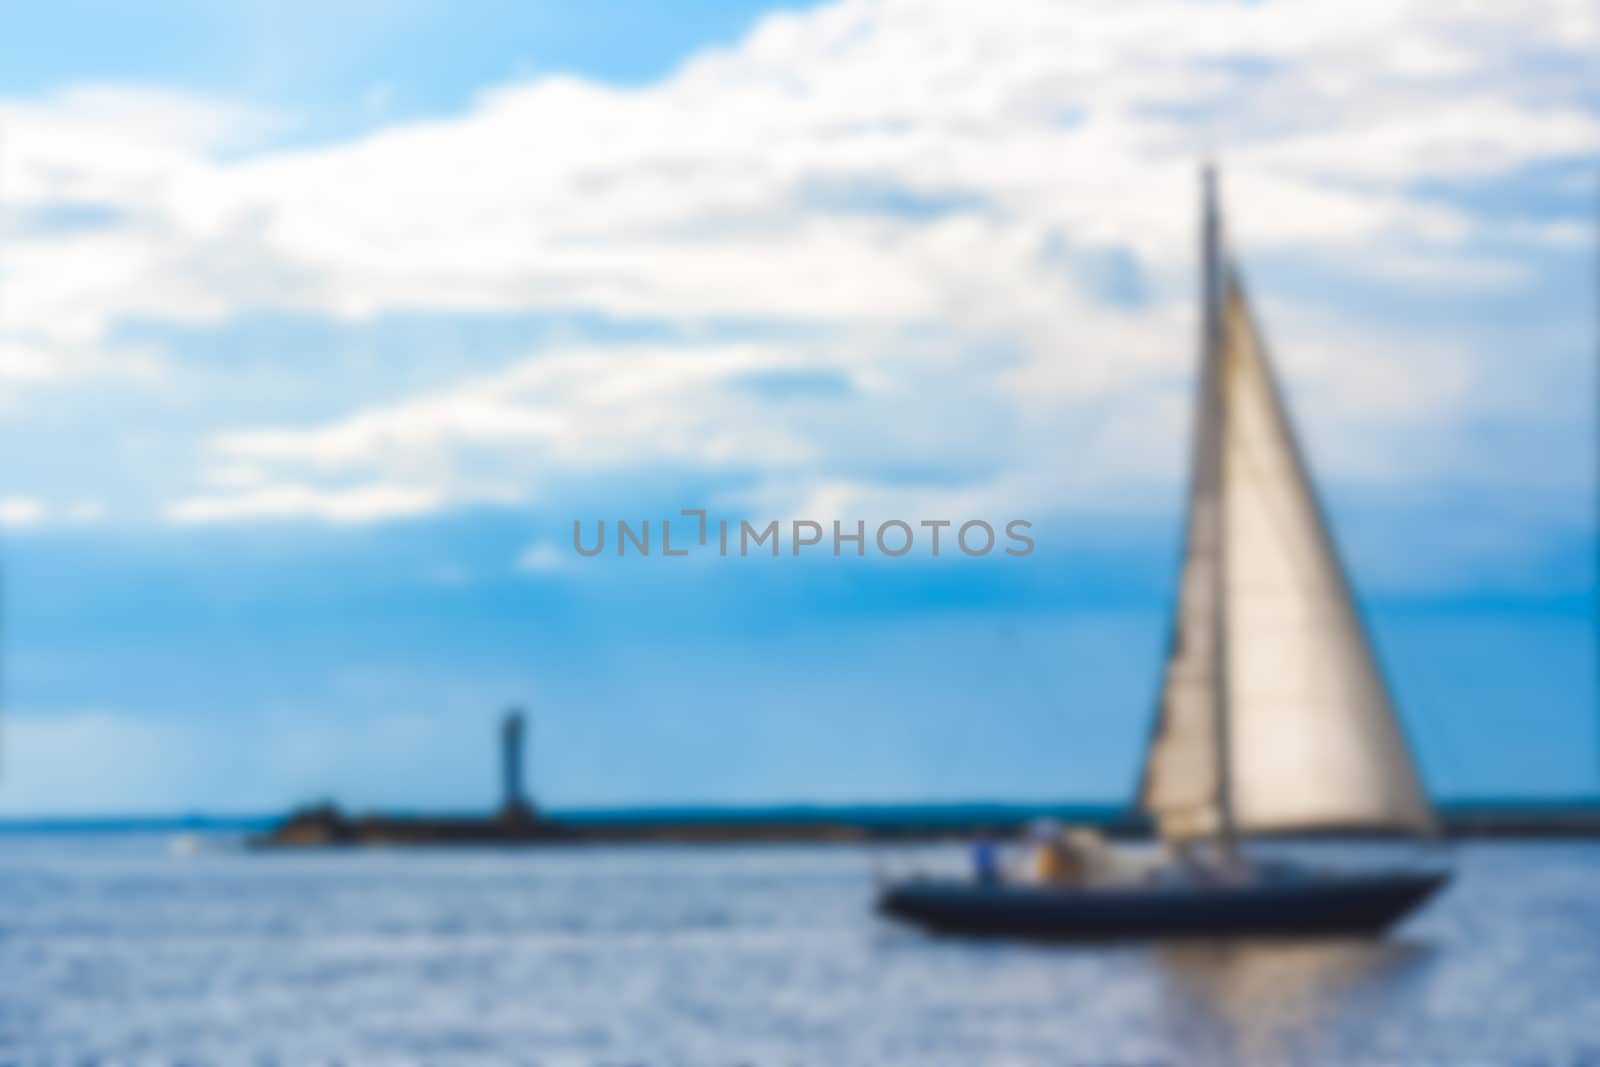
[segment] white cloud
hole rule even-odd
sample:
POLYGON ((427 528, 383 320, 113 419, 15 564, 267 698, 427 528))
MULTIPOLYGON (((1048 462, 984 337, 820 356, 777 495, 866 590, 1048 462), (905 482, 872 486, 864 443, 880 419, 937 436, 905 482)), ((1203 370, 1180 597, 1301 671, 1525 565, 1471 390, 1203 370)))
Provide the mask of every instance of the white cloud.
POLYGON ((0 381, 14 387, 73 383, 89 378, 137 384, 157 382, 166 376, 168 367, 161 354, 146 346, 122 346, 102 348, 93 344, 77 344, 46 341, 42 343, 0 339, 0 381))
MULTIPOLYGON (((393 310, 585 311, 668 322, 675 344, 627 347, 574 343, 400 402, 350 397, 348 415, 213 434, 200 447, 201 485, 165 507, 184 523, 297 519, 350 523, 417 516, 476 501, 534 500, 554 478, 662 465, 757 474, 743 498, 800 502, 841 485, 874 492, 897 479, 869 468, 959 468, 959 494, 1045 493, 1048 500, 1105 500, 1176 480, 1192 348, 1196 159, 1221 154, 1232 234, 1247 259, 1278 252, 1409 290, 1497 291, 1526 282, 1534 249, 1568 243, 1581 220, 1502 221, 1417 193, 1419 183, 1484 179, 1593 155, 1600 123, 1576 73, 1600 45, 1600 17, 1589 3, 1362 2, 1326 9, 1238 3, 975 3, 848 0, 800 14, 771 16, 737 46, 698 55, 657 85, 624 89, 547 76, 485 92, 464 115, 397 124, 346 144, 240 155, 274 120, 239 106, 106 86, 0 109, 9 137, 0 177, 17 218, 78 204, 98 209, 94 226, 14 235, 0 361, 20 378, 62 366, 90 378, 135 355, 110 344, 123 317, 206 322, 265 307, 353 319, 393 310), (851 393, 829 412, 743 387, 745 375, 810 370, 835 374, 851 393), (706 326, 720 320, 804 325, 806 339, 730 345, 706 326), (1108 256, 1118 256, 1144 300, 1126 308, 1106 294, 1108 256)), ((1317 404, 1313 444, 1343 476, 1421 480, 1472 461, 1461 432, 1499 400, 1492 353, 1449 345, 1302 291, 1267 316, 1296 393, 1311 383, 1334 399, 1317 404)))
POLYGON ((39 501, 31 498, 7 497, 0 500, 0 526, 8 528, 24 528, 38 525, 44 522, 47 516, 46 507, 39 501))
POLYGON ((201 524, 248 520, 315 520, 338 524, 354 524, 398 518, 410 518, 439 511, 444 502, 438 494, 425 488, 394 485, 375 485, 344 489, 326 489, 303 485, 280 484, 261 487, 235 494, 190 497, 176 501, 167 512, 172 521, 183 524, 201 524))
POLYGON ((130 312, 207 319, 252 306, 287 306, 348 316, 394 307, 601 309, 621 315, 774 315, 875 320, 956 315, 978 271, 1002 270, 1036 292, 1043 284, 1030 257, 1053 227, 1082 242, 1127 244, 1159 273, 1185 270, 1192 256, 1191 161, 1215 147, 1230 161, 1254 246, 1310 240, 1361 244, 1381 254, 1412 255, 1418 246, 1455 249, 1487 223, 1409 197, 1415 179, 1504 173, 1541 158, 1580 158, 1600 145, 1600 125, 1578 92, 1538 76, 1535 58, 1582 59, 1600 36, 1582 5, 1341 4, 1337 19, 1270 5, 1167 3, 1149 5, 1024 3, 986 11, 969 4, 854 0, 797 16, 771 16, 739 47, 698 57, 660 85, 619 91, 560 76, 494 90, 461 118, 396 126, 349 144, 217 162, 231 130, 257 137, 264 118, 246 109, 142 90, 94 88, 6 111, 14 130, 4 183, 19 207, 87 199, 119 212, 125 221, 61 244, 24 241, 18 258, 46 269, 21 273, 23 319, 40 332, 82 329, 130 312), (983 209, 946 221, 841 213, 807 192, 825 187, 965 197, 983 209))
POLYGON ((101 502, 93 499, 81 499, 59 503, 33 497, 10 496, 0 498, 0 528, 13 529, 28 529, 52 526, 82 526, 96 524, 104 519, 107 510, 101 502))
POLYGON ((168 514, 181 523, 282 517, 354 522, 417 516, 459 503, 510 502, 529 496, 548 470, 597 471, 635 464, 673 463, 697 469, 814 464, 816 451, 792 429, 741 402, 741 375, 809 367, 803 352, 776 346, 732 345, 713 348, 643 346, 575 349, 524 361, 503 372, 468 381, 450 389, 308 429, 274 429, 224 434, 211 443, 217 458, 210 495, 179 501, 168 514), (315 479, 365 479, 366 488, 315 489, 315 479))
POLYGON ((549 573, 562 569, 567 559, 554 545, 547 543, 538 543, 528 546, 517 558, 517 569, 526 573, 549 573))

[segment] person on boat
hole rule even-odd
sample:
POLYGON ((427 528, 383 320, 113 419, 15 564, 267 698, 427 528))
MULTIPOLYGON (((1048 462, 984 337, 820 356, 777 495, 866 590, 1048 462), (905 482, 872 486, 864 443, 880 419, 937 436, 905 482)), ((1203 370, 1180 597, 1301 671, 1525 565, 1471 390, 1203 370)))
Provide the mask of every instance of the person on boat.
POLYGON ((1079 874, 1072 853, 1060 837, 1041 843, 1036 847, 1034 867, 1036 881, 1048 885, 1065 885, 1076 884, 1079 880, 1079 874))
POLYGON ((1034 827, 1034 878, 1043 884, 1079 886, 1113 880, 1115 876, 1113 857, 1100 833, 1088 827, 1062 828, 1053 823, 1034 827))
POLYGON ((972 859, 974 876, 977 884, 988 885, 998 884, 1002 880, 997 843, 987 832, 980 832, 972 845, 972 859))
POLYGON ((1060 825, 1051 819, 1041 819, 1031 825, 1029 835, 1034 845, 1033 858, 1033 877, 1036 882, 1047 885, 1060 884, 1075 884, 1081 880, 1082 870, 1077 857, 1060 825))

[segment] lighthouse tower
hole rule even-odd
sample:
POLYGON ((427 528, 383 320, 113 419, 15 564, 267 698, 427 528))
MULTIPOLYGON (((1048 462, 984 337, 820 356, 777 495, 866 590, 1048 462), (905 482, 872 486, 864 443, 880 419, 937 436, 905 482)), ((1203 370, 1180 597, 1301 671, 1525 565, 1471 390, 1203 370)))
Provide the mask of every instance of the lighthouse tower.
POLYGON ((536 813, 524 790, 523 771, 525 716, 522 709, 514 707, 507 712, 501 723, 501 757, 502 801, 499 813, 501 821, 514 823, 531 822, 536 818, 536 813))

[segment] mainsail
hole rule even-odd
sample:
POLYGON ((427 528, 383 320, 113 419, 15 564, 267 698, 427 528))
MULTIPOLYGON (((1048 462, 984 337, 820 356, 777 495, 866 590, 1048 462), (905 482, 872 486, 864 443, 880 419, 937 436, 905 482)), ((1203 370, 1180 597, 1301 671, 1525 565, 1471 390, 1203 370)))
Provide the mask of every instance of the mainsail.
POLYGON ((1168 841, 1256 832, 1362 828, 1432 832, 1434 821, 1310 480, 1239 278, 1225 258, 1208 174, 1205 234, 1205 309, 1187 535, 1171 651, 1162 688, 1161 713, 1149 752, 1141 799, 1168 841))

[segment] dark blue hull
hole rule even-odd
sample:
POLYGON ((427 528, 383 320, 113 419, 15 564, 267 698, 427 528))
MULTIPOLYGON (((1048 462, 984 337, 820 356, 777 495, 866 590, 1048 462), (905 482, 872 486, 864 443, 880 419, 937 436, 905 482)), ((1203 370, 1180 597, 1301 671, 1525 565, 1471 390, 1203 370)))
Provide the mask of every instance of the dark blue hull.
POLYGON ((1074 940, 1153 939, 1196 937, 1321 937, 1378 935, 1419 906, 1448 881, 1447 872, 1322 873, 1236 885, 1164 884, 1080 888, 1018 885, 982 885, 952 881, 909 881, 885 888, 877 902, 881 913, 940 933, 982 937, 1074 940))

